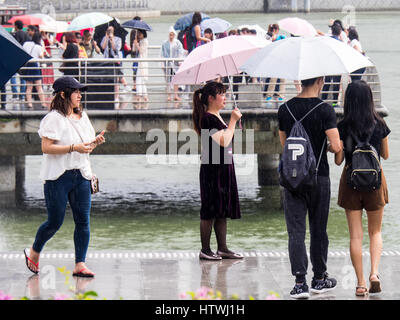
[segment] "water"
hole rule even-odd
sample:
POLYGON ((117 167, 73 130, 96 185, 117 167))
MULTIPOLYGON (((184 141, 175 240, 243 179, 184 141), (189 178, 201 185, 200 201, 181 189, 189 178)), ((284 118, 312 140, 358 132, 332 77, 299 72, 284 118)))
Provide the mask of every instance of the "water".
MULTIPOLYGON (((198 173, 199 165, 156 165, 147 163, 145 155, 92 156, 92 167, 100 179, 102 192, 93 197, 90 250, 195 250, 199 249, 199 211, 200 207, 198 173)), ((392 131, 389 137, 391 156, 383 165, 389 188, 389 203, 385 208, 383 231, 384 249, 396 249, 400 240, 398 215, 400 182, 397 166, 400 156, 399 133, 395 131, 399 126, 399 111, 396 104, 400 99, 398 88, 399 76, 397 68, 400 64, 400 28, 399 24, 400 12, 356 12, 357 26, 363 48, 376 64, 380 76, 382 88, 382 103, 388 108, 390 115, 386 120, 392 131)), ((256 168, 249 174, 241 174, 239 167, 237 178, 243 218, 237 221, 228 221, 228 242, 232 248, 244 250, 269 249, 287 249, 287 235, 283 212, 279 207, 279 191, 275 188, 260 188, 257 184, 257 173, 256 168)), ((18 250, 32 243, 38 226, 46 219, 41 181, 38 178, 41 156, 27 156, 26 161, 25 208, 10 211, 0 210, 0 252, 18 250)), ((336 205, 338 185, 342 167, 336 167, 330 154, 332 192, 331 207, 328 229, 331 248, 348 249, 348 230, 344 211, 336 205)), ((258 24, 263 27, 290 14, 222 14, 218 16, 231 22, 234 27, 243 24, 258 24)), ((46 250, 58 250, 73 251, 72 235, 74 226, 70 211, 68 208, 64 224, 58 233, 46 246, 46 250)), ((146 20, 155 30, 147 34, 151 45, 159 45, 167 36, 168 27, 173 24, 179 16, 163 16, 146 20)), ((317 28, 326 31, 329 18, 344 18, 343 13, 328 13, 296 14, 308 20, 317 28)), ((364 218, 365 231, 368 226, 364 218)), ((211 242, 215 246, 214 235, 211 242)), ((368 248, 368 241, 363 245, 368 248)))

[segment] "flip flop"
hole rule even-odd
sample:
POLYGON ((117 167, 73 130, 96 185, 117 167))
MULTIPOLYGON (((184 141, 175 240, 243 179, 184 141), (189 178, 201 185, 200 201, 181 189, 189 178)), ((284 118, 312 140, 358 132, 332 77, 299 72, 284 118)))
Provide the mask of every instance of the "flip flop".
POLYGON ((32 272, 36 274, 38 274, 39 270, 39 263, 36 263, 30 259, 27 253, 28 248, 25 248, 24 251, 26 265, 28 269, 32 272), (31 262, 36 268, 36 270, 33 269, 29 267, 29 263, 27 262, 31 262))
POLYGON ((94 274, 92 273, 84 273, 82 272, 89 269, 86 268, 81 269, 79 272, 76 273, 73 273, 73 276, 79 277, 92 278, 94 277, 94 274))

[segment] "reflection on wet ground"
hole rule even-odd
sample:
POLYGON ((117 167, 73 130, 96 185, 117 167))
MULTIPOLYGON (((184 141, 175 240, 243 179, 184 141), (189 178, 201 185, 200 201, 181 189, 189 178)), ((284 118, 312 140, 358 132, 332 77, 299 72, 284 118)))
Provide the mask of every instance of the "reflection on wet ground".
MULTIPOLYGON (((256 299, 263 300, 273 292, 278 293, 281 299, 290 299, 289 292, 294 284, 294 279, 291 275, 289 259, 284 251, 260 251, 242 252, 245 256, 244 260, 203 261, 198 259, 198 252, 190 251, 122 251, 114 252, 94 251, 89 254, 87 264, 96 274, 94 279, 75 278, 61 273, 56 269, 66 267, 65 271, 73 269, 73 254, 63 252, 43 253, 40 263, 41 273, 34 277, 26 268, 23 253, 0 254, 0 290, 15 297, 26 297, 33 299, 65 298, 73 296, 73 294, 94 291, 99 295, 98 299, 171 300, 176 300, 188 291, 195 291, 203 286, 221 291, 223 297, 229 298, 237 294, 241 299, 248 300, 250 295, 256 299)), ((345 252, 330 251, 328 261, 328 273, 338 280, 337 287, 332 291, 322 294, 311 294, 310 299, 337 300, 345 300, 360 299, 355 296, 356 281, 349 254, 345 252)), ((380 272, 383 290, 380 295, 367 297, 366 299, 400 299, 400 293, 396 284, 400 279, 399 272, 400 252, 385 252, 382 258, 380 272)), ((308 283, 310 284, 312 275, 311 266, 309 266, 308 283)), ((369 256, 364 254, 364 264, 368 265, 369 256)))

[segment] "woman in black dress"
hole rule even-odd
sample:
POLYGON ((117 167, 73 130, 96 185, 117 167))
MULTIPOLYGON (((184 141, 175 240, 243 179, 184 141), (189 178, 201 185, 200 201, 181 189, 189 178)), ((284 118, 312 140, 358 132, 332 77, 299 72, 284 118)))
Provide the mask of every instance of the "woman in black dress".
POLYGON ((194 128, 202 140, 202 146, 200 176, 201 206, 200 219, 201 217, 200 229, 202 248, 199 255, 200 259, 214 260, 229 259, 242 259, 243 256, 228 250, 226 242, 227 223, 226 218, 237 219, 241 217, 237 187, 232 151, 232 144, 235 127, 237 122, 242 116, 238 108, 233 109, 230 120, 227 126, 218 112, 224 108, 226 100, 225 95, 226 90, 222 83, 214 82, 209 82, 202 88, 195 91, 193 98, 193 116, 194 128), (210 245, 211 232, 214 225, 218 248, 217 253, 212 252, 210 245))

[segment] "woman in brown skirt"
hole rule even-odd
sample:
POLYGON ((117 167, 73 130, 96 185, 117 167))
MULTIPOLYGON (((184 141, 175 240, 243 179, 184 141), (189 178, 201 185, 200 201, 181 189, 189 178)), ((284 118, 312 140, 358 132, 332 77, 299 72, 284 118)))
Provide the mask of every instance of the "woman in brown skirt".
POLYGON ((346 172, 351 162, 353 152, 357 143, 353 137, 354 136, 360 141, 366 141, 369 137, 369 142, 376 150, 379 158, 388 159, 389 154, 388 143, 388 137, 390 130, 383 119, 376 113, 371 89, 366 82, 360 80, 350 83, 345 93, 344 112, 344 119, 337 125, 343 145, 343 150, 335 155, 335 164, 340 165, 345 159, 345 164, 339 186, 338 205, 345 209, 350 233, 350 255, 357 279, 356 296, 364 296, 370 293, 381 293, 381 287, 378 270, 382 248, 381 230, 384 207, 388 202, 388 191, 385 177, 382 170, 381 188, 371 191, 357 191, 348 186, 346 172), (363 230, 362 223, 362 213, 364 208, 367 212, 368 222, 368 231, 370 242, 371 270, 369 278, 370 286, 368 290, 363 274, 362 251, 363 230))

